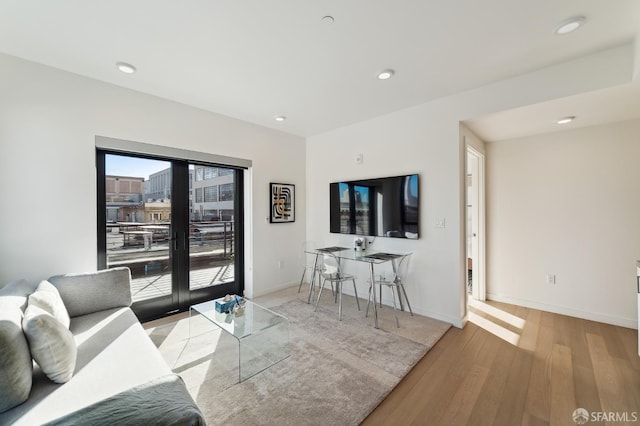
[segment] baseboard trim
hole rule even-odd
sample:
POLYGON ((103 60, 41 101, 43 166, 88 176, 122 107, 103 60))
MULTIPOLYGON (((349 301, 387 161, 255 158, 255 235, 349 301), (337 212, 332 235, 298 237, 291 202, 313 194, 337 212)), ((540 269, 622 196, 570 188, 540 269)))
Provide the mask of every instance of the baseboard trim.
MULTIPOLYGON (((413 313, 423 316, 431 318, 448 323, 457 328, 462 329, 466 323, 466 318, 456 318, 445 315, 435 312, 423 309, 421 306, 416 306, 414 301, 411 306, 413 313)), ((393 301, 391 298, 383 297, 382 304, 389 307, 393 307, 393 301)), ((353 292, 351 289, 345 288, 344 293, 353 296, 353 292)), ((408 309, 405 305, 405 310, 408 311, 408 309)), ((359 289, 359 296, 361 293, 359 289)))
POLYGON ((419 315, 424 316, 438 320, 448 323, 457 328, 461 329, 465 326, 465 322, 463 318, 455 318, 445 315, 440 314, 435 312, 423 310, 419 308, 416 308, 412 306, 413 312, 419 315))
MULTIPOLYGON (((419 306, 415 306, 412 302, 412 311, 416 314, 448 323, 457 328, 463 328, 466 323, 466 317, 462 318, 456 318, 445 315, 439 313, 426 310, 419 306)), ((389 307, 393 307, 393 302, 391 298, 383 297, 382 304, 389 307)), ((345 295, 355 296, 353 290, 349 285, 343 289, 345 295)), ((358 288, 358 295, 361 301, 363 299, 363 295, 367 296, 367 291, 358 288)), ((303 284, 303 289, 308 289, 308 284, 303 284)), ((405 305, 405 310, 408 311, 408 309, 405 305)), ((276 290, 271 290, 268 292, 275 291, 276 290)), ((298 283, 294 285, 300 285, 298 283)), ((284 287, 292 286, 291 285, 286 286, 284 287)))
POLYGON ((619 326, 634 329, 638 329, 638 320, 634 319, 618 317, 604 314, 580 310, 567 307, 542 303, 525 299, 516 298, 492 293, 487 293, 487 299, 499 302, 555 313, 579 318, 619 326))
MULTIPOLYGON (((299 285, 299 282, 291 282, 268 288, 263 288, 259 291, 254 291, 252 295, 247 295, 247 297, 254 298, 263 296, 275 292, 299 285)), ((306 286, 303 284, 303 288, 306 286)), ((307 289, 308 291, 308 286, 307 289)))

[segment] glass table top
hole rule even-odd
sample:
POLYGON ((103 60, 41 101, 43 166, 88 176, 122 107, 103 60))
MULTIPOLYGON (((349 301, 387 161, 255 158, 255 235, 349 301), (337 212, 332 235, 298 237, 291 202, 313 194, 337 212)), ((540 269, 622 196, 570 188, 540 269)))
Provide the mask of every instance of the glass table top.
POLYGON ((228 333, 238 339, 242 339, 258 333, 287 321, 287 318, 275 312, 247 300, 245 304, 244 314, 241 317, 231 313, 218 312, 215 308, 215 300, 192 305, 191 309, 202 315, 228 333))
POLYGON ((372 263, 381 263, 400 258, 408 254, 409 253, 394 253, 380 252, 373 250, 356 251, 355 249, 343 247, 334 246, 330 247, 307 250, 306 252, 312 254, 321 254, 319 255, 330 253, 337 257, 337 258, 372 263))

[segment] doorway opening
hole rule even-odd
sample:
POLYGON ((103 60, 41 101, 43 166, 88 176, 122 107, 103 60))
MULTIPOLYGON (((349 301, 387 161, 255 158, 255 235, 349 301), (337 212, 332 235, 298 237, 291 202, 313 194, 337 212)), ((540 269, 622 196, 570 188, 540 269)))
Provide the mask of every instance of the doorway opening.
POLYGON ((172 312, 183 311, 193 304, 230 294, 242 294, 244 288, 243 211, 243 168, 227 165, 144 154, 97 149, 98 201, 98 268, 102 269, 125 266, 131 270, 132 309, 141 320, 154 319, 172 312))
POLYGON ((486 298, 485 275, 485 176, 485 159, 482 153, 467 144, 466 153, 466 233, 467 273, 467 292, 473 299, 484 301, 486 298))

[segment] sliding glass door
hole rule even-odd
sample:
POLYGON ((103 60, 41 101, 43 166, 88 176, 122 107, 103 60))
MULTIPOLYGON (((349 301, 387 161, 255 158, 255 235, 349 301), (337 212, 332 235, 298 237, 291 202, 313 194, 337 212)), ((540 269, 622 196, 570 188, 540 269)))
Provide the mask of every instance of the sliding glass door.
POLYGON ((98 185, 98 256, 100 269, 126 266, 131 269, 133 309, 140 318, 147 319, 158 317, 170 312, 185 310, 192 304, 233 293, 241 295, 243 287, 242 169, 221 165, 192 163, 179 159, 165 159, 97 150, 98 185))
POLYGON ((188 168, 190 193, 188 229, 188 289, 191 299, 206 300, 208 293, 223 296, 227 294, 241 294, 239 282, 243 283, 242 252, 243 230, 241 213, 242 209, 242 171, 228 167, 189 163, 188 168))

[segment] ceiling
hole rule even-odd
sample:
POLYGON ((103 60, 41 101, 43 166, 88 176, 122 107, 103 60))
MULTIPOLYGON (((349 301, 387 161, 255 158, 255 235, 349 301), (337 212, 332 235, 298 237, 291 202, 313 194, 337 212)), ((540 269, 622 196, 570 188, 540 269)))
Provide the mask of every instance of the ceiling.
MULTIPOLYGON (((541 0, 531 1, 495 0, 268 0, 109 0, 60 0, 56 1, 0 0, 0 52, 301 136, 309 136, 504 79, 631 41, 640 29, 640 0, 541 0), (558 23, 576 14, 588 17, 585 25, 576 32, 559 37, 552 32, 558 23), (139 70, 130 76, 119 72, 114 65, 119 61, 131 63, 139 70), (376 78, 378 71, 392 67, 396 76, 384 82, 376 78), (273 120, 278 114, 288 117, 283 123, 273 120)), ((524 108, 470 121, 488 141, 515 134, 506 130, 517 116, 519 130, 526 126, 537 105, 532 112, 524 108)), ((569 107, 594 102, 631 102, 628 91, 559 100, 569 107)), ((601 116, 582 119, 581 125, 604 120, 601 116)), ((623 119, 619 116, 607 117, 608 122, 623 119)), ((527 132, 541 131, 534 125, 527 132)), ((592 108, 591 115, 597 115, 598 108, 592 108)))
POLYGON ((465 124, 470 128, 483 140, 487 142, 492 142, 515 139, 534 135, 578 128, 640 118, 640 80, 632 83, 535 104, 466 120, 465 124), (568 116, 567 112, 576 117, 574 121, 558 126, 557 119, 568 116))

